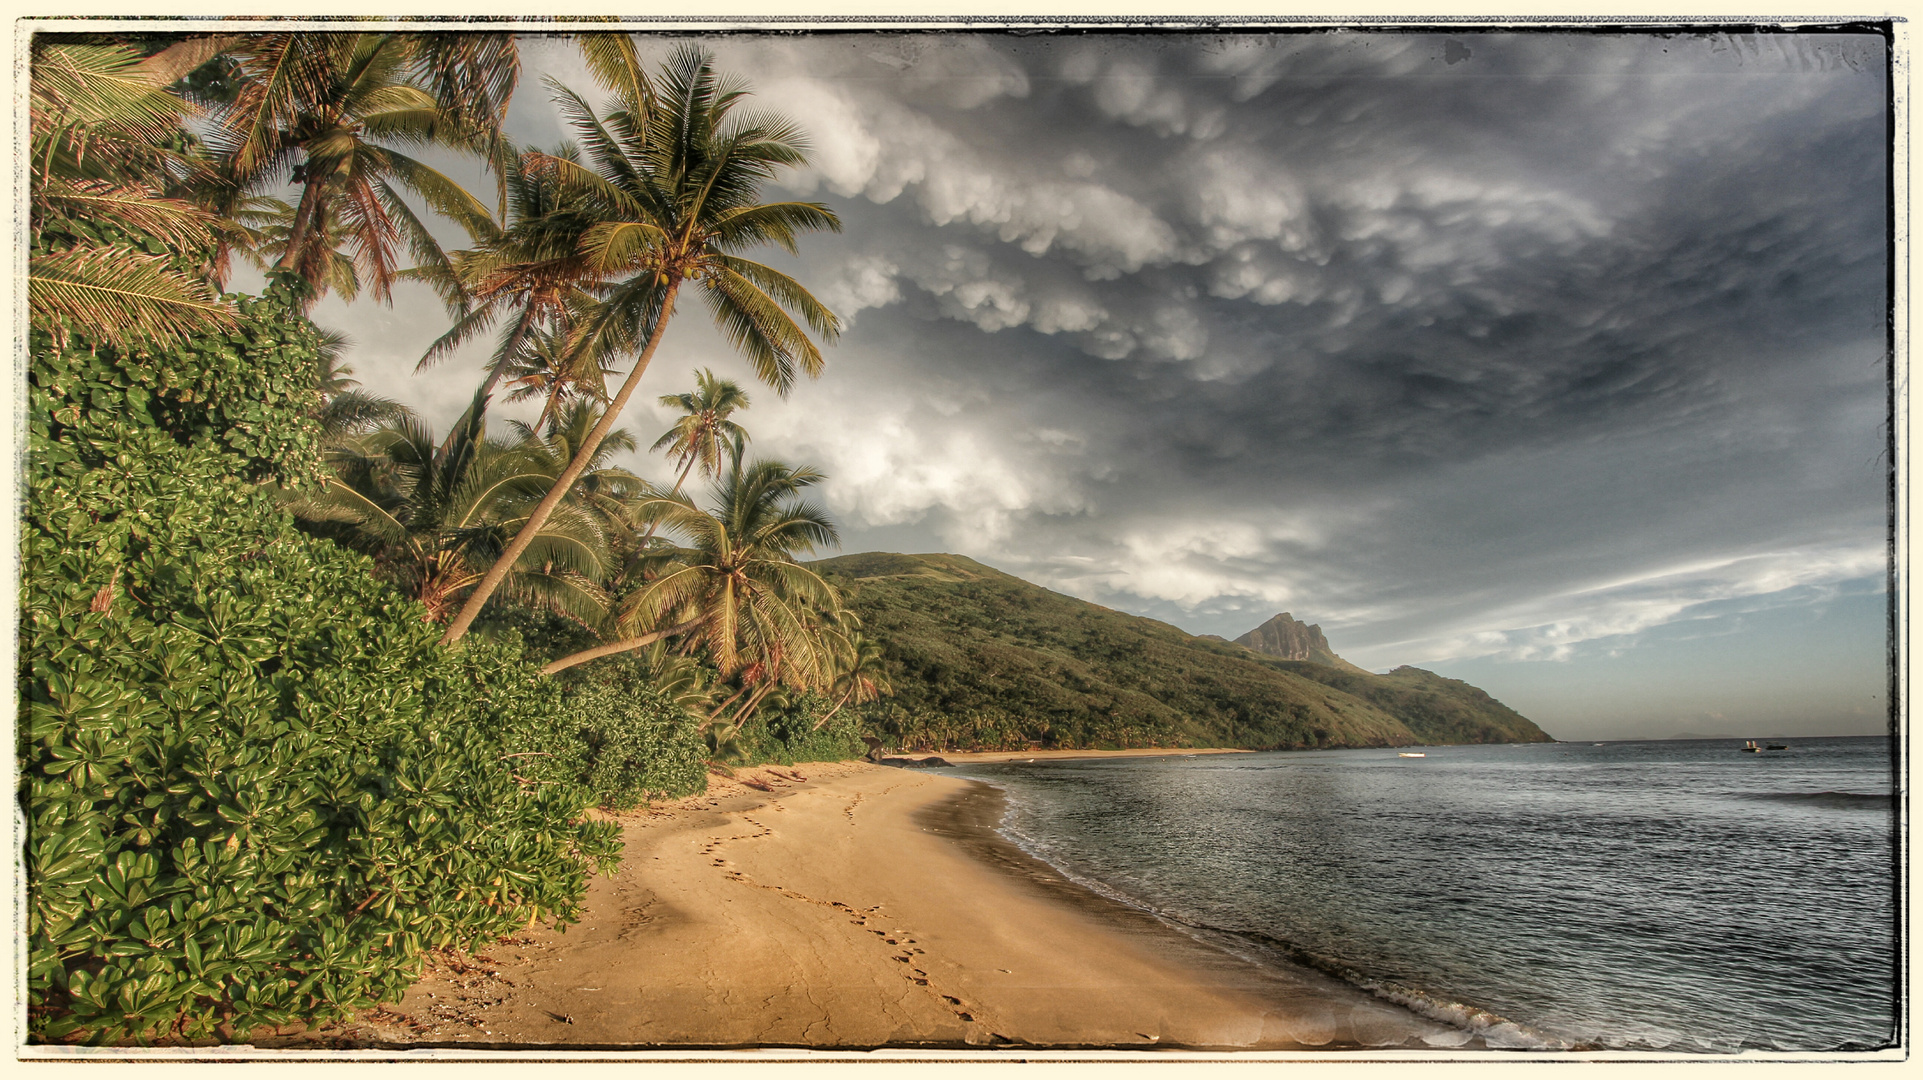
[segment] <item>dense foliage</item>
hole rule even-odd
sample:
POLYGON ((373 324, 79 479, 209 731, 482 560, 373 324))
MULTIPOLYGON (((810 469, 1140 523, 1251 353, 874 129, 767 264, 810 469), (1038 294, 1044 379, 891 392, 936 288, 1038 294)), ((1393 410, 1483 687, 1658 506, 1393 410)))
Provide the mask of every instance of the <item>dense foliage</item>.
POLYGON ((239 305, 236 331, 165 349, 116 352, 71 335, 65 348, 33 334, 21 635, 21 797, 27 817, 28 935, 32 1031, 39 1038, 205 1037, 214 1031, 324 1017, 399 995, 418 973, 423 948, 471 943, 543 918, 571 918, 588 874, 616 856, 614 828, 582 819, 595 796, 566 729, 564 695, 510 644, 480 642, 458 654, 439 649, 420 609, 375 579, 366 559, 296 531, 269 482, 308 484, 318 466, 311 420, 319 336, 286 283, 239 305))
POLYGON ((871 732, 890 746, 1018 749, 1035 742, 1046 747, 1223 746, 1282 749, 1462 741, 1543 740, 1548 736, 1472 687, 1446 680, 1354 675, 1319 665, 1272 660, 1230 643, 1196 638, 1166 624, 1114 611, 1054 593, 958 556, 862 554, 811 563, 839 586, 868 633, 883 644, 895 697, 863 708, 871 732), (1351 681, 1334 684, 1323 673, 1351 681))
POLYGON ((559 723, 568 740, 555 748, 557 769, 568 779, 589 789, 599 804, 610 809, 628 809, 654 797, 677 797, 705 790, 708 752, 694 718, 674 698, 652 685, 646 668, 626 658, 613 658, 576 670, 558 707, 559 723))
POLYGON ((736 736, 740 763, 749 765, 767 763, 793 765, 801 762, 845 760, 862 756, 867 748, 860 738, 861 720, 859 714, 845 709, 830 716, 833 702, 812 693, 799 695, 792 703, 759 709, 736 736))
MULTIPOLYGON (((583 378, 562 318, 536 327, 550 345, 544 422, 504 442, 484 435, 485 388, 452 440, 436 441, 397 403, 347 393, 338 339, 303 314, 326 289, 384 297, 402 272, 439 284, 462 308, 487 281, 457 273, 403 193, 484 239, 498 233, 480 200, 396 148, 430 144, 486 155, 496 172, 519 160, 498 131, 519 68, 507 34, 281 34, 114 41, 38 38, 33 52, 30 426, 20 631, 19 799, 25 813, 31 1036, 100 1041, 227 1038, 262 1025, 321 1019, 399 995, 419 973, 423 949, 472 944, 539 919, 573 919, 589 874, 614 865, 617 829, 587 812, 702 790, 712 758, 783 761, 861 751, 843 702, 873 697, 829 588, 796 593, 795 538, 743 534, 720 569, 740 572, 749 556, 783 566, 742 571, 787 607, 732 622, 733 606, 697 604, 659 640, 722 619, 722 633, 550 679, 542 665, 597 640, 610 598, 646 585, 674 561, 638 511, 647 485, 597 459, 633 444, 609 425, 647 363, 680 277, 714 300, 731 337, 779 387, 822 363, 794 317, 826 336, 836 321, 793 281, 735 252, 835 223, 814 204, 752 205, 759 182, 805 160, 792 125, 757 113, 722 122, 744 95, 693 49, 677 53, 658 100, 625 33, 581 38, 597 74, 624 71, 619 152, 692 186, 670 208, 601 181, 603 218, 688 212, 708 224, 669 265, 630 245, 582 272, 628 305, 582 354, 595 366, 656 331, 609 411, 562 393, 583 378), (465 597, 472 618, 502 577, 483 633, 457 651, 437 645, 437 621, 465 597), (231 255, 276 265, 263 297, 222 296, 216 284, 231 255), (768 695, 842 686, 840 701, 768 695), (303 189, 298 208, 268 197, 288 180, 303 189)), ((794 488, 814 474, 775 466, 794 488)), ((563 147, 544 168, 580 160, 563 147)), ((805 514, 793 529, 833 529, 805 514)))

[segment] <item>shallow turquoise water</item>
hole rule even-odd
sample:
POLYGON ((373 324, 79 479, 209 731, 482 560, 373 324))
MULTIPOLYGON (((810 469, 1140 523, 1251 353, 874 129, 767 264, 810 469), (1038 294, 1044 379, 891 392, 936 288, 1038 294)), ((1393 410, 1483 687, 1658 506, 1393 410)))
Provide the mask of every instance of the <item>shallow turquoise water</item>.
POLYGON ((1859 1049, 1890 1044, 1898 1001, 1896 859, 1890 744, 1885 738, 1787 739, 1791 750, 1747 755, 1731 741, 1585 743, 1426 748, 1421 760, 1368 750, 966 766, 956 771, 1001 786, 1010 798, 1004 833, 1071 876, 1256 960, 1307 962, 1416 1009, 1519 1045, 1575 1045, 1699 1052, 1859 1049))

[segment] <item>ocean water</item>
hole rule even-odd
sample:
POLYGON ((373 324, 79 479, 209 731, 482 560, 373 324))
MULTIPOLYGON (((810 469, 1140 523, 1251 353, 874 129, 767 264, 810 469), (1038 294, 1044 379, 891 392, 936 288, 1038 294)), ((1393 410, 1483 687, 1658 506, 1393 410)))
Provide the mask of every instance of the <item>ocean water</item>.
POLYGON ((1892 1044, 1899 998, 1896 822, 1890 740, 1879 738, 1787 739, 1789 750, 1750 755, 1730 741, 1572 743, 1421 748, 1426 758, 1403 758, 1391 749, 969 765, 956 771, 1004 789, 1009 805, 1001 830, 1013 841, 1074 879, 1254 961, 1307 963, 1422 1013, 1482 1033, 1493 1046, 1612 1048, 1722 1054, 1746 1048, 1808 1051, 1868 1049, 1892 1044))

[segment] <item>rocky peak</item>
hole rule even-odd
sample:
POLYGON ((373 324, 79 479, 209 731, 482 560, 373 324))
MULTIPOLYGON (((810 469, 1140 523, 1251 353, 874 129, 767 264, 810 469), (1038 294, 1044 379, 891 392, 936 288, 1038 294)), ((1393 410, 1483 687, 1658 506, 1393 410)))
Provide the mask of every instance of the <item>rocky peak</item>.
POLYGON ((1319 625, 1306 625, 1285 612, 1277 615, 1262 625, 1233 640, 1256 651, 1288 660, 1311 660, 1315 651, 1332 654, 1330 647, 1319 625))
POLYGON ((1263 654, 1289 660, 1314 662, 1353 671, 1363 670, 1335 655, 1319 624, 1303 624, 1285 611, 1246 634, 1234 639, 1236 643, 1263 654))

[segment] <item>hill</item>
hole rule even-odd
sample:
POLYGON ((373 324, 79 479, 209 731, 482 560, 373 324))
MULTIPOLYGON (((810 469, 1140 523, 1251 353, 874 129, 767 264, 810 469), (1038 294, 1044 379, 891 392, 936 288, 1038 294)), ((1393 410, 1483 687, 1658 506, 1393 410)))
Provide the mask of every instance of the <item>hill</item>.
POLYGON ((1288 749, 1475 741, 1549 741, 1540 729, 1472 687, 1409 667, 1381 677, 1354 668, 1272 658, 1223 640, 1195 637, 1160 621, 1125 614, 1045 589, 960 556, 865 553, 811 563, 842 588, 869 635, 883 646, 896 694, 865 711, 878 735, 904 746, 1014 748, 1036 743, 1049 747, 1212 746, 1288 749))

